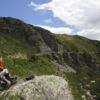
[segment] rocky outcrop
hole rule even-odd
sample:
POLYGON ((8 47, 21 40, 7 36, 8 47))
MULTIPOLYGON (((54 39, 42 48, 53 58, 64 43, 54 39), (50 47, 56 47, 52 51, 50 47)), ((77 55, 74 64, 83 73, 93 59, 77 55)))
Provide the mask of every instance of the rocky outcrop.
POLYGON ((25 82, 23 82, 12 87, 8 90, 1 93, 2 100, 73 100, 73 97, 70 89, 68 85, 68 81, 67 83, 63 78, 56 76, 50 75, 52 76, 38 76, 36 77, 32 80, 25 82), (13 99, 16 98, 18 99, 13 99))

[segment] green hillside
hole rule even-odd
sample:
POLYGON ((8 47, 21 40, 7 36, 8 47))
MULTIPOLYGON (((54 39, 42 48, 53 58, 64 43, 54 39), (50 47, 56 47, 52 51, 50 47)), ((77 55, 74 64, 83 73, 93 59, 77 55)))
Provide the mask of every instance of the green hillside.
POLYGON ((0 54, 3 58, 4 60, 5 67, 7 67, 11 73, 16 75, 20 77, 25 77, 32 74, 39 75, 47 75, 53 74, 57 75, 62 76, 68 80, 72 90, 75 100, 83 100, 81 95, 85 95, 87 100, 92 100, 91 97, 86 94, 86 91, 91 91, 89 92, 93 95, 92 96, 96 95, 95 100, 100 100, 100 85, 99 87, 100 81, 100 41, 92 40, 79 36, 60 35, 56 35, 47 30, 44 29, 40 27, 33 26, 17 19, 8 17, 9 18, 4 17, 0 17, 0 54), (70 71, 68 72, 64 71, 66 70, 60 71, 64 68, 58 67, 61 66, 67 69, 67 65, 68 66, 73 69, 76 73, 70 71), (93 84, 90 82, 95 81, 93 84), (58 64, 59 66, 56 65, 58 64))
POLYGON ((34 51, 34 49, 26 43, 19 40, 15 39, 11 37, 9 37, 5 35, 0 35, 0 55, 3 57, 5 66, 12 72, 17 75, 22 76, 26 77, 25 76, 25 75, 28 76, 26 75, 36 74, 40 75, 41 74, 52 74, 54 71, 53 64, 48 61, 50 60, 42 57, 39 57, 38 60, 34 61, 34 63, 30 62, 29 61, 30 56, 34 51))
POLYGON ((45 57, 39 56, 38 58, 34 63, 29 61, 29 59, 32 57, 30 56, 36 52, 39 52, 39 46, 33 45, 36 43, 34 42, 33 44, 33 41, 36 41, 38 45, 39 39, 39 37, 35 35, 35 37, 33 37, 32 33, 30 28, 32 27, 34 31, 34 29, 33 26, 29 25, 29 26, 26 24, 16 19, 10 18, 0 18, 0 55, 3 57, 5 66, 14 74, 25 77, 25 76, 33 74, 39 75, 44 74, 51 74, 55 73, 55 66, 45 57), (29 40, 27 35, 29 35, 29 38, 33 38, 31 37, 35 38, 32 40, 30 39, 29 40), (30 30, 28 32, 27 30, 28 26, 30 30), (12 23, 9 22, 11 21, 12 23))
POLYGON ((72 50, 78 52, 84 52, 91 53, 95 53, 100 51, 100 42, 99 41, 91 40, 88 39, 84 37, 79 36, 75 36, 61 35, 56 35, 56 38, 61 41, 64 46, 67 50, 72 51, 72 50))

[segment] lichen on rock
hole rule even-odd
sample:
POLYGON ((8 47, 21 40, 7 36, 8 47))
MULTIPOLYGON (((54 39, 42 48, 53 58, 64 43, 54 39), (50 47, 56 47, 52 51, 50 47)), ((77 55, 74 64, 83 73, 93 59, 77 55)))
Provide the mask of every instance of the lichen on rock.
POLYGON ((9 89, 9 90, 6 91, 1 93, 0 95, 5 97, 4 100, 11 100, 11 97, 16 97, 17 95, 19 99, 17 100, 73 100, 73 97, 70 89, 68 85, 68 82, 61 77, 56 76, 52 75, 48 76, 50 75, 46 76, 48 75, 44 76, 37 76, 32 80, 20 83, 21 84, 17 84, 9 89))

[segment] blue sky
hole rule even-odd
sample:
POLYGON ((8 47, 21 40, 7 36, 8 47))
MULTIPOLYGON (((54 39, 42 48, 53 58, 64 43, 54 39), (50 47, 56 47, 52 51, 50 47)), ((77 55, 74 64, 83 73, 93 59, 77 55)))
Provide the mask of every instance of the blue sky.
MULTIPOLYGON (((54 18, 52 12, 46 11, 47 12, 43 11, 45 12, 38 11, 34 11, 30 6, 29 8, 29 3, 33 0, 0 0, 0 16, 14 17, 22 20, 28 23, 30 23, 34 25, 48 25, 54 27, 62 27, 69 26, 64 23, 64 22, 57 18, 54 18), (44 13, 46 14, 43 14, 44 13)), ((51 0, 34 0, 35 3, 40 4, 46 3, 50 1, 51 0)))
MULTIPOLYGON (((5 16, 9 17, 7 16, 18 18, 25 21, 26 22, 34 24, 40 24, 42 21, 43 17, 41 16, 40 15, 40 14, 34 11, 29 7, 28 6, 29 2, 30 4, 30 0, 0 0, 0 16, 5 16)), ((38 1, 40 0, 35 0, 38 1)))
POLYGON ((93 39, 100 40, 100 0, 63 0, 0 0, 0 17, 12 17, 20 19, 24 21, 25 22, 35 25, 40 26, 49 30, 53 32, 54 33, 64 33, 72 35, 79 35, 84 36, 88 38, 93 39))

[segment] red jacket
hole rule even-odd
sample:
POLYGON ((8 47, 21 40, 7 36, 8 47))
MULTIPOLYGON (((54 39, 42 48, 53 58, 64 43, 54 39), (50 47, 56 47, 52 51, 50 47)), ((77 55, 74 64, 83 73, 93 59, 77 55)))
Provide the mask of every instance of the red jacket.
POLYGON ((3 69, 4 67, 3 61, 0 61, 0 68, 3 69))

